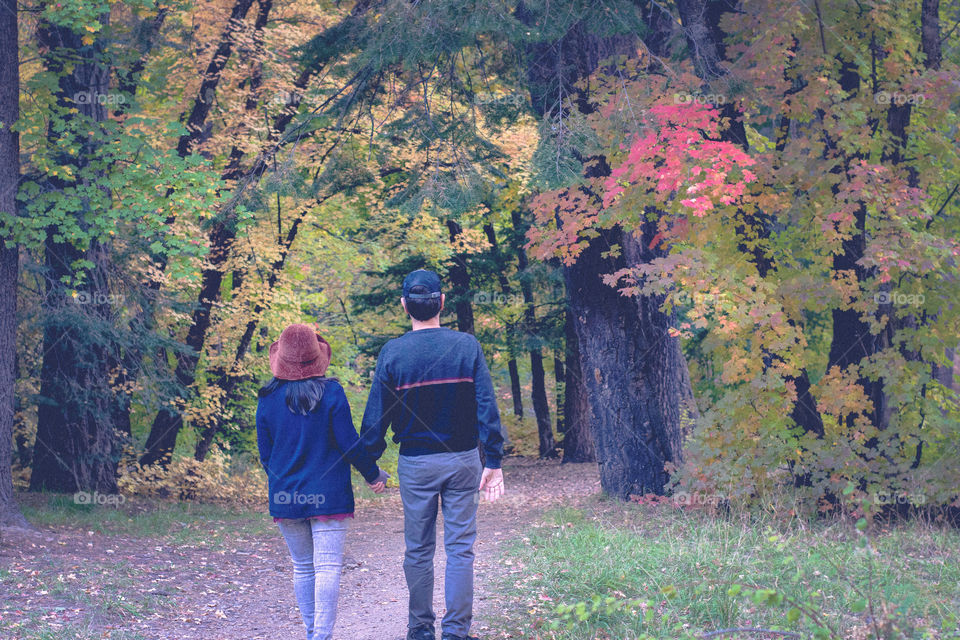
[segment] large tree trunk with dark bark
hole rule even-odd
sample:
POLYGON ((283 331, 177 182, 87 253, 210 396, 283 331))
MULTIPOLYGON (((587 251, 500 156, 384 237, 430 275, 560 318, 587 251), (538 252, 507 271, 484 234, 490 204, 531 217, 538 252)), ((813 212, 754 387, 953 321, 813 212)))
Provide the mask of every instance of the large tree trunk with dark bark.
MULTIPOLYGON (((88 249, 82 250, 59 237, 59 228, 50 228, 44 245, 46 288, 43 354, 37 430, 30 489, 36 491, 74 492, 78 490, 112 493, 116 491, 116 469, 120 446, 111 419, 114 414, 114 393, 110 386, 109 373, 115 361, 112 340, 113 304, 108 283, 109 246, 94 240, 88 249), (93 265, 85 271, 85 289, 74 295, 64 283, 74 276, 74 265, 82 259, 93 265)), ((109 87, 109 69, 100 62, 103 52, 99 41, 92 46, 81 43, 81 35, 68 28, 44 22, 37 30, 46 69, 59 77, 57 100, 61 107, 74 109, 93 122, 104 122, 108 114, 98 99, 78 100, 79 95, 96 96, 107 95, 109 87)), ((76 157, 65 155, 60 161, 69 165, 85 164, 94 156, 96 139, 89 138, 76 157)), ((73 184, 62 179, 50 178, 56 189, 68 189, 73 184)), ((48 132, 52 147, 57 148, 59 132, 52 126, 48 132)), ((76 213, 81 229, 89 224, 84 214, 76 213)))
POLYGON ((665 463, 679 464, 682 459, 682 446, 688 427, 697 415, 685 359, 678 339, 667 333, 674 324, 672 316, 661 311, 662 296, 625 297, 601 281, 601 274, 609 273, 646 259, 644 248, 636 239, 618 229, 602 231, 566 272, 566 279, 581 357, 582 375, 589 393, 590 416, 602 486, 608 494, 625 499, 634 494, 663 494, 669 480, 665 463), (624 254, 618 258, 602 257, 608 246, 623 246, 624 254))
MULTIPOLYGON (((19 271, 19 246, 0 237, 0 353, 0 526, 29 526, 20 511, 14 496, 11 470, 15 405, 17 302, 19 271)), ((15 0, 0 0, 0 213, 15 216, 17 212, 16 198, 19 178, 19 136, 10 127, 19 120, 19 76, 17 7, 15 0)))
POLYGON ((47 279, 41 382, 30 489, 34 491, 74 492, 78 491, 117 492, 116 472, 121 446, 112 422, 116 398, 108 380, 112 362, 109 331, 90 332, 87 325, 109 325, 113 320, 109 300, 110 293, 106 276, 109 251, 103 244, 94 243, 88 251, 80 251, 49 238, 45 244, 47 279), (86 289, 73 298, 59 279, 70 274, 69 265, 79 259, 90 260, 95 266, 88 274, 86 289))
MULTIPOLYGON (((21 513, 15 499, 12 479, 13 431, 15 408, 14 392, 16 371, 17 293, 19 270, 18 245, 6 246, 0 239, 0 293, 4 301, 0 310, 0 526, 27 526, 26 522, 21 513)), ((0 136, 0 213, 15 212, 14 203, 17 168, 16 160, 10 165, 10 149, 19 145, 9 142, 16 135, 9 131, 7 123, 17 121, 5 119, 8 112, 4 104, 6 96, 0 96, 0 122, 4 123, 0 136), (14 182, 8 180, 13 173, 14 182)), ((7 20, 7 13, 16 14, 15 10, 0 5, 0 23, 7 20)), ((0 58, 0 82, 5 83, 7 79, 2 74, 11 68, 3 63, 9 62, 0 58)), ((0 38, 8 37, 9 32, 0 24, 0 38)), ((3 84, 1 90, 6 91, 7 84, 3 84)), ((11 85, 16 88, 18 84, 11 85)))

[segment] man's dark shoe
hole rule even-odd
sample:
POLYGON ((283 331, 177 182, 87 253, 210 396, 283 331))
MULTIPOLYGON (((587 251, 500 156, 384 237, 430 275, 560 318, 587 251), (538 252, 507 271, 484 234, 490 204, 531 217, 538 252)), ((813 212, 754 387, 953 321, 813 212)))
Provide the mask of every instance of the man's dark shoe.
POLYGON ((435 630, 432 627, 422 626, 415 629, 408 629, 406 640, 436 640, 435 630))
POLYGON ((470 635, 464 636, 457 636, 451 633, 442 633, 442 640, 479 640, 479 638, 470 635))

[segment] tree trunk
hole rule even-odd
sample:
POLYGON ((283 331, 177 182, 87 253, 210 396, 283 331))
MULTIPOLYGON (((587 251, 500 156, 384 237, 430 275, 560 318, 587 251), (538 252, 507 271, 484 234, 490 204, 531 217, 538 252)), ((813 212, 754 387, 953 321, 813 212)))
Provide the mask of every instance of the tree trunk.
MULTIPOLYGON (((19 268, 19 254, 17 244, 9 247, 0 240, 0 294, 5 302, 0 309, 0 401, 0 526, 28 526, 20 511, 15 498, 12 476, 14 405, 17 310, 16 302, 19 268)), ((14 153, 12 164, 9 151, 18 147, 14 133, 9 130, 7 123, 16 122, 5 118, 8 114, 6 96, 0 96, 0 120, 4 125, 0 135, 0 212, 7 213, 13 211, 18 160, 14 153), (14 183, 8 181, 13 173, 14 183)), ((4 42, 9 33, 5 24, 11 14, 16 17, 16 7, 0 6, 0 37, 4 42)), ((15 73, 19 64, 8 65, 5 52, 0 52, 0 86, 6 94, 7 78, 2 76, 12 68, 15 73)), ((19 85, 15 82, 10 86, 17 90, 19 85)), ((15 31, 13 43, 17 43, 15 31)))
POLYGON ((222 74, 231 57, 237 34, 242 27, 242 23, 255 0, 237 0, 232 8, 216 50, 211 57, 191 110, 184 123, 187 130, 178 141, 177 150, 179 157, 185 157, 194 151, 193 146, 201 140, 222 74))
POLYGON ((660 310, 663 299, 659 296, 624 297, 601 281, 601 276, 650 258, 636 239, 618 229, 603 230, 589 245, 565 274, 581 357, 582 375, 589 393, 590 421, 600 469, 601 485, 606 493, 624 499, 634 494, 663 494, 669 480, 665 463, 679 464, 682 459, 682 445, 688 426, 697 415, 685 359, 678 339, 668 335, 674 319, 660 310), (623 256, 602 258, 608 246, 624 247, 623 256))
MULTIPOLYGON (((452 286, 451 291, 457 318, 457 329, 462 332, 474 334, 474 318, 471 300, 469 296, 470 292, 470 276, 467 268, 465 256, 461 254, 455 254, 453 258, 453 265, 448 273, 449 280, 452 286)), ((455 243, 462 231, 461 227, 456 221, 448 220, 447 225, 451 244, 455 243)))
POLYGON ((539 457, 544 458, 557 457, 556 446, 545 388, 545 375, 541 350, 535 349, 530 352, 532 378, 532 399, 538 427, 539 457))
MULTIPOLYGON (((19 245, 0 237, 0 299, 4 300, 0 308, 0 527, 7 526, 27 527, 28 523, 22 515, 15 499, 11 472, 15 403, 17 308, 19 269, 19 245)), ((15 0, 0 0, 0 213, 17 216, 16 198, 19 178, 19 135, 10 128, 19 118, 18 14, 15 0)))
MULTIPOLYGON (((208 265, 202 271, 198 305, 193 312, 185 343, 190 351, 178 353, 175 374, 176 382, 184 389, 189 389, 195 382, 196 370, 211 320, 213 306, 219 298, 223 276, 223 266, 226 262, 235 236, 235 229, 232 219, 216 223, 209 236, 210 246, 208 265)), ((144 465, 168 463, 173 453, 178 435, 183 423, 182 413, 174 407, 164 406, 159 410, 153 422, 144 453, 139 462, 144 465)))
POLYGON ((582 375, 580 349, 573 315, 568 308, 565 314, 565 360, 563 405, 565 428, 563 442, 563 462, 596 462, 596 454, 592 432, 590 426, 590 409, 587 390, 582 375))
POLYGON ((939 0, 922 0, 921 17, 921 38, 922 50, 926 56, 925 67, 934 70, 939 70, 942 58, 939 15, 939 0))
MULTIPOLYGON (((555 457, 557 453, 546 393, 542 349, 537 341, 539 333, 534 306, 533 290, 529 279, 525 273, 528 267, 528 261, 525 249, 521 246, 515 246, 521 282, 521 290, 524 302, 524 341, 534 344, 529 350, 532 380, 532 402, 538 430, 539 450, 539 457, 544 458, 555 457)), ((522 238, 527 228, 519 209, 515 209, 511 215, 517 239, 522 238)))
POLYGON ((945 348, 945 353, 948 365, 941 365, 935 361, 932 365, 932 378, 945 387, 954 390, 955 392, 960 391, 960 385, 957 380, 960 378, 960 348, 945 348))
POLYGON ((515 416, 522 419, 523 414, 522 390, 520 381, 517 361, 515 357, 511 357, 508 362, 508 370, 510 379, 512 400, 513 400, 513 411, 515 416))
MULTIPOLYGON (((835 309, 831 310, 833 322, 831 343, 827 365, 828 372, 834 366, 844 370, 853 365, 857 365, 890 345, 890 326, 877 335, 872 333, 868 324, 861 319, 861 312, 852 308, 835 309)), ((838 274, 842 272, 852 273, 861 287, 871 276, 860 263, 865 254, 867 245, 867 207, 861 202, 855 214, 855 224, 850 237, 842 241, 842 252, 833 256, 833 271, 838 274)), ((873 425, 882 430, 886 427, 889 416, 887 396, 882 379, 871 380, 861 376, 857 380, 873 407, 864 413, 873 425)), ((840 76, 840 87, 851 96, 860 92, 861 84, 857 64, 847 61, 841 61, 840 76)), ((857 158, 844 155, 844 166, 838 167, 838 171, 847 171, 857 158)), ((881 308, 879 312, 893 317, 892 304, 886 309, 881 308)), ((855 417, 851 414, 847 419, 847 426, 853 427, 855 417)), ((835 150, 836 144, 828 145, 835 150)))
MULTIPOLYGON (((109 247, 95 240, 86 251, 58 239, 59 228, 48 228, 44 249, 47 282, 40 395, 36 441, 30 489, 36 491, 73 492, 79 490, 115 493, 119 446, 111 419, 114 414, 114 394, 110 386, 109 373, 114 363, 111 331, 102 329, 112 324, 113 316, 108 279, 109 247), (73 295, 63 282, 74 275, 73 265, 81 259, 93 264, 85 273, 85 290, 73 295)), ((109 70, 99 62, 103 54, 101 42, 91 46, 81 43, 81 35, 65 27, 42 22, 37 31, 46 69, 59 77, 57 101, 60 106, 74 109, 93 122, 103 122, 107 118, 106 107, 93 97, 108 94, 109 70), (76 98, 83 93, 91 98, 85 101, 76 98)), ((76 158, 66 155, 59 160, 64 164, 84 167, 95 154, 96 138, 89 138, 76 158)), ((53 186, 61 190, 73 186, 71 182, 50 176, 53 186)), ((56 149, 59 133, 54 126, 47 132, 51 143, 56 149)), ((84 212, 75 214, 81 227, 88 224, 84 212)))
POLYGON ((563 400, 564 394, 565 370, 564 361, 556 351, 553 358, 554 366, 555 394, 557 411, 556 426, 556 433, 563 434, 566 428, 564 419, 565 417, 563 400))
MULTIPOLYGON (((519 376, 518 367, 515 354, 516 342, 516 326, 511 322, 507 327, 507 340, 510 357, 508 362, 508 366, 513 404, 513 413, 522 420, 523 412, 522 391, 519 376)), ((487 222, 483 228, 488 241, 491 246, 491 250, 496 267, 497 278, 504 296, 509 299, 512 294, 512 288, 506 275, 506 262, 500 248, 493 225, 487 222)))
POLYGON ((30 487, 31 491, 51 491, 60 492, 93 491, 116 494, 116 470, 121 448, 112 423, 116 399, 108 378, 113 363, 107 330, 92 336, 85 326, 112 324, 107 277, 108 247, 95 242, 88 251, 80 251, 71 245, 58 243, 48 236, 45 246, 47 278, 44 337, 36 438, 30 487), (95 266, 87 275, 87 289, 73 298, 59 279, 72 273, 69 266, 79 259, 90 260, 95 266))

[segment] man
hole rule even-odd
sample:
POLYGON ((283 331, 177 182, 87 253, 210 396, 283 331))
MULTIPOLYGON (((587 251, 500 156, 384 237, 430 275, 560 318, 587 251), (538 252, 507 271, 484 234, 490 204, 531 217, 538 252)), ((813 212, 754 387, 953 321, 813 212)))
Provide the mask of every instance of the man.
POLYGON ((482 490, 489 501, 497 500, 505 492, 500 465, 504 447, 493 387, 480 344, 474 336, 440 327, 439 317, 445 300, 438 275, 425 269, 411 272, 403 282, 401 303, 412 322, 412 330, 386 343, 379 355, 361 429, 361 438, 377 460, 386 448, 385 433, 392 424, 394 441, 400 445, 398 475, 404 511, 406 552, 403 565, 409 593, 408 640, 435 640, 433 601, 434 574, 433 562, 439 501, 444 515, 444 545, 446 553, 445 592, 446 612, 442 620, 442 640, 478 640, 469 635, 472 618, 474 546, 478 492, 482 490), (485 468, 480 463, 478 438, 485 452, 485 468))

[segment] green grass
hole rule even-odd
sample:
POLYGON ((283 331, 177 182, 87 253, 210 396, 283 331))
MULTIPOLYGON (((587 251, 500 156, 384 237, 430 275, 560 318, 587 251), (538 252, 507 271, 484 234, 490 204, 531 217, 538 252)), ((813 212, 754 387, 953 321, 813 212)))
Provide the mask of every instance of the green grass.
POLYGON ((24 516, 37 527, 67 527, 83 529, 100 534, 139 538, 162 538, 184 544, 222 538, 228 539, 237 535, 262 535, 273 529, 273 524, 265 510, 257 511, 248 506, 234 507, 218 504, 187 502, 163 502, 131 499, 119 507, 100 505, 75 504, 72 495, 48 494, 39 501, 33 499, 22 505, 24 516), (229 525, 221 527, 209 527, 210 523, 229 525))
POLYGON ((872 534, 874 553, 860 544, 862 537, 847 521, 778 524, 748 515, 734 520, 664 508, 618 506, 600 509, 598 517, 572 510, 555 512, 549 520, 513 546, 503 589, 515 602, 504 623, 514 637, 549 638, 558 640, 678 638, 730 627, 761 627, 796 631, 809 638, 813 625, 806 616, 789 623, 786 614, 791 605, 767 606, 740 595, 729 595, 731 585, 774 589, 786 598, 806 601, 839 631, 838 637, 858 637, 856 628, 866 632, 868 611, 857 612, 863 595, 869 595, 872 604, 889 603, 905 633, 888 637, 960 637, 955 616, 960 609, 960 533, 914 522, 883 528, 872 534), (558 624, 557 605, 591 601, 595 597, 626 601, 638 599, 642 604, 592 613, 586 606, 586 620, 558 624), (926 624, 937 630, 926 636, 912 628, 926 624))

